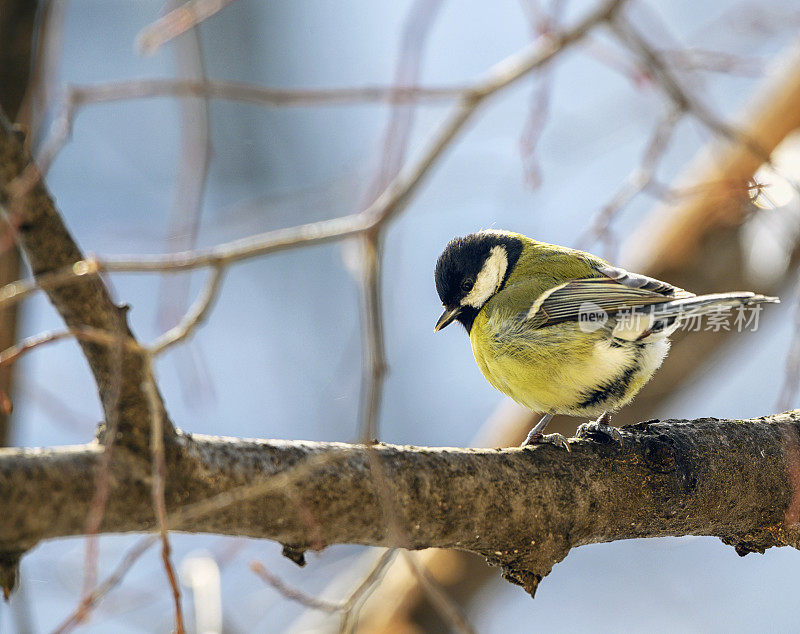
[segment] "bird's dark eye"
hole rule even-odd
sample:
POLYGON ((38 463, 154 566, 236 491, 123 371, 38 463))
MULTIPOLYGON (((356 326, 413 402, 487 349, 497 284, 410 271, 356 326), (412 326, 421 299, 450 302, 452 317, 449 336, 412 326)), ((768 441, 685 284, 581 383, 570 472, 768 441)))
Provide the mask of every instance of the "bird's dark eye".
POLYGON ((466 292, 470 291, 474 283, 473 279, 468 277, 463 280, 461 284, 461 290, 466 293, 466 292))

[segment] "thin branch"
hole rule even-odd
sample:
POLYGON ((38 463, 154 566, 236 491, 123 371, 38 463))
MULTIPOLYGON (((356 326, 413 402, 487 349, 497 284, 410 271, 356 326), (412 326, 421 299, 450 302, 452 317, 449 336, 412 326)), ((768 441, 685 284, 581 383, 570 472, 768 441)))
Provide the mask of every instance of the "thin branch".
POLYGON ((95 275, 100 271, 95 260, 83 260, 59 270, 39 275, 36 279, 19 280, 5 284, 0 290, 0 307, 6 307, 17 303, 29 295, 39 290, 50 290, 70 283, 79 282, 84 276, 95 275))
POLYGON ((249 566, 252 572, 259 576, 263 581, 272 587, 285 598, 310 608, 332 613, 338 612, 344 609, 344 602, 334 602, 314 597, 304 592, 285 583, 277 576, 271 573, 264 565, 257 561, 253 561, 249 566))
MULTIPOLYGON (((157 355, 163 353, 166 349, 191 336, 194 332, 206 319, 219 293, 225 268, 218 266, 213 268, 206 286, 181 320, 175 327, 164 333, 151 344, 145 347, 129 336, 121 334, 115 334, 94 328, 85 327, 60 331, 49 331, 32 336, 0 352, 0 367, 12 364, 25 354, 46 344, 73 338, 94 343, 102 346, 119 347, 129 352, 144 355, 157 355)), ((58 276, 52 279, 66 280, 71 278, 67 276, 58 276)))
POLYGON ((141 353, 145 351, 134 339, 121 335, 117 335, 98 329, 84 327, 60 331, 49 331, 29 337, 9 348, 0 352, 0 367, 14 363, 26 353, 47 344, 73 338, 79 341, 88 342, 107 347, 121 347, 130 352, 141 353))
POLYGON ((784 376, 782 386, 777 401, 777 406, 780 407, 784 404, 786 409, 789 409, 797 396, 798 388, 800 384, 800 300, 797 299, 798 292, 795 289, 796 303, 794 314, 794 332, 786 356, 784 376))
POLYGON ((136 38, 136 46, 141 53, 149 55, 155 53, 162 45, 195 27, 221 10, 234 0, 189 0, 160 18, 142 30, 136 38))
POLYGON ((363 579, 343 601, 331 601, 312 596, 287 584, 277 576, 273 574, 257 561, 251 562, 250 569, 285 598, 315 610, 319 610, 329 613, 341 613, 340 632, 352 632, 358 617, 358 609, 380 579, 397 552, 395 549, 386 549, 377 560, 372 568, 363 579))
POLYGON ((64 101, 75 107, 91 104, 144 99, 167 96, 180 98, 199 97, 241 102, 267 107, 336 106, 358 103, 381 103, 396 104, 425 102, 436 103, 450 101, 461 97, 470 87, 466 85, 431 87, 413 85, 397 86, 378 86, 315 88, 271 88, 243 82, 215 80, 162 79, 142 79, 84 85, 67 85, 64 101))
POLYGON ((149 536, 141 539, 131 548, 114 570, 105 580, 84 597, 79 607, 71 614, 54 630, 54 634, 67 634, 86 619, 90 610, 94 608, 100 600, 121 583, 127 573, 144 553, 157 542, 157 537, 149 536))
POLYGON ((221 244, 211 248, 159 256, 121 257, 105 257, 98 265, 103 272, 176 272, 211 266, 227 265, 289 249, 324 243, 358 234, 374 226, 375 222, 363 214, 351 214, 351 215, 270 231, 221 244))
MULTIPOLYGON (((86 521, 87 542, 85 550, 83 596, 86 602, 90 596, 91 590, 96 585, 98 558, 98 537, 111 489, 111 477, 112 461, 120 416, 119 401, 122 393, 123 379, 122 375, 125 346, 126 342, 122 332, 114 333, 114 340, 111 344, 110 355, 112 374, 109 389, 110 416, 107 420, 103 455, 98 469, 94 475, 95 489, 93 500, 86 521)), ((131 340, 134 345, 139 346, 136 342, 131 340)))
POLYGON ((757 58, 750 58, 724 52, 697 48, 688 48, 690 49, 665 50, 661 52, 662 59, 673 68, 684 71, 702 71, 754 77, 758 77, 763 72, 765 64, 764 60, 757 58))
POLYGON ((340 623, 340 634, 351 634, 358 622, 360 612, 365 602, 381 580, 399 551, 394 548, 388 548, 380 555, 358 585, 350 594, 344 603, 344 609, 340 623))
POLYGON ((359 431, 359 442, 366 444, 378 440, 378 427, 384 382, 387 372, 383 327, 383 316, 380 285, 382 250, 379 242, 380 238, 375 234, 366 234, 361 241, 361 277, 360 281, 362 348, 363 352, 361 400, 359 431))
MULTIPOLYGON (((211 134, 210 101, 207 97, 180 100, 180 156, 177 162, 174 190, 166 239, 165 250, 183 250, 195 248, 201 220, 211 154, 211 134)), ((190 276, 164 276, 159 282, 156 322, 160 330, 172 328, 186 310, 190 289, 190 276)), ((174 42, 173 50, 176 60, 177 72, 181 77, 203 82, 207 81, 200 31, 194 29, 174 42)), ((181 377, 180 384, 185 396, 192 394, 191 402, 198 402, 196 395, 209 393, 211 389, 201 387, 202 368, 195 362, 190 348, 184 347, 174 359, 181 377)), ((169 0, 166 10, 172 9, 180 5, 180 0, 169 0)))
POLYGON ((152 502, 156 512, 160 537, 162 544, 162 560, 172 592, 175 611, 175 623, 177 634, 184 634, 185 630, 183 620, 180 589, 170 557, 171 552, 167 524, 167 513, 164 493, 167 474, 167 468, 164 444, 164 417, 163 406, 157 390, 152 365, 152 358, 148 358, 147 365, 147 373, 142 387, 149 400, 151 423, 150 444, 152 463, 152 502))
POLYGON ((432 577, 427 569, 419 563, 414 553, 404 550, 402 553, 407 564, 419 581, 421 586, 426 592, 439 614, 452 626, 452 630, 468 634, 473 634, 475 631, 469 623, 459 607, 442 588, 440 584, 432 577))
POLYGON ((221 266, 215 266, 212 270, 209 278, 203 290, 177 325, 161 335, 148 348, 153 356, 160 354, 173 345, 191 336, 194 332, 207 318, 220 292, 225 268, 221 266))
POLYGON ((611 225, 618 214, 624 209, 642 192, 647 190, 655 180, 658 167, 667 149, 676 127, 682 115, 680 111, 671 109, 656 125, 647 144, 641 162, 626 178, 622 185, 612 197, 597 213, 587 229, 579 236, 576 247, 580 249, 588 249, 595 240, 602 240, 606 245, 606 257, 611 260, 616 259, 617 244, 612 232, 611 225))
POLYGON ((616 14, 610 22, 611 29, 617 36, 620 42, 637 55, 641 64, 645 66, 658 85, 672 101, 675 108, 681 112, 688 112, 715 134, 746 149, 763 162, 770 163, 770 152, 765 149, 759 140, 745 132, 735 128, 723 121, 684 88, 672 70, 657 52, 628 20, 620 14, 616 14))
MULTIPOLYGON (((378 224, 375 231, 365 232, 360 241, 361 252, 360 265, 360 288, 362 348, 362 377, 359 419, 359 439, 364 443, 377 442, 382 397, 387 370, 383 326, 383 313, 381 293, 382 261, 382 235, 378 224)), ((425 45, 433 24, 443 4, 442 0, 416 0, 411 6, 404 24, 394 80, 394 86, 414 85, 418 82, 425 45)), ((372 202, 398 175, 405 159, 414 122, 415 111, 414 104, 404 106, 397 104, 392 107, 385 133, 379 168, 367 189, 366 202, 372 202)), ((390 493, 385 485, 385 474, 377 456, 370 451, 370 464, 376 473, 376 484, 379 488, 385 515, 393 533, 401 535, 403 530, 397 524, 390 493)), ((354 592, 340 622, 340 632, 350 632, 357 621, 358 614, 354 607, 357 600, 360 608, 361 598, 354 592)), ((364 580, 360 587, 372 589, 371 578, 380 579, 375 573, 384 569, 391 557, 382 557, 364 580)))
POLYGON ((439 87, 423 87, 413 86, 391 87, 376 86, 308 89, 275 89, 242 82, 211 80, 143 79, 83 85, 68 85, 62 98, 62 103, 37 156, 37 170, 29 169, 18 178, 17 186, 21 192, 35 185, 41 174, 46 173, 71 136, 74 122, 81 108, 85 105, 161 97, 220 99, 252 104, 264 107, 333 106, 357 103, 406 103, 451 101, 461 97, 470 90, 468 86, 439 87))
MULTIPOLYGON (((696 258, 704 237, 717 232, 722 227, 733 227, 740 223, 748 210, 748 184, 763 161, 761 156, 736 142, 722 145, 716 142, 708 145, 684 171, 668 191, 667 203, 674 199, 674 194, 688 195, 678 207, 661 205, 627 241, 629 267, 640 269, 655 266, 648 274, 658 276, 673 268, 685 268, 684 263, 696 258), (654 246, 650 237, 661 236, 654 246)), ((800 97, 800 46, 795 44, 784 53, 749 101, 733 120, 737 129, 745 130, 748 137, 758 139, 765 152, 771 153, 788 134, 800 126, 800 109, 796 108, 800 97)), ((653 181, 647 190, 660 196, 666 193, 661 184, 653 181)))
MULTIPOLYGON (((520 150, 524 164, 525 179, 529 186, 536 188, 541 184, 542 179, 541 170, 536 157, 536 150, 544 130, 549 111, 554 75, 554 65, 549 65, 538 74, 538 82, 531 95, 528 117, 520 141, 520 150)), ((552 0, 549 12, 543 11, 535 0, 522 0, 521 5, 529 24, 529 30, 534 38, 550 35, 558 26, 566 3, 561 0, 552 0)))
MULTIPOLYGON (((404 86, 416 86, 419 79, 425 46, 433 25, 443 5, 443 0, 415 0, 410 7, 403 26, 398 57, 395 68, 393 86, 401 90, 404 86)), ((397 175, 404 162, 410 140, 416 111, 413 102, 407 105, 395 103, 391 109, 388 122, 383 135, 381 156, 378 168, 366 190, 366 204, 372 202, 397 175)), ((462 97, 465 91, 461 92, 457 97, 462 97)))

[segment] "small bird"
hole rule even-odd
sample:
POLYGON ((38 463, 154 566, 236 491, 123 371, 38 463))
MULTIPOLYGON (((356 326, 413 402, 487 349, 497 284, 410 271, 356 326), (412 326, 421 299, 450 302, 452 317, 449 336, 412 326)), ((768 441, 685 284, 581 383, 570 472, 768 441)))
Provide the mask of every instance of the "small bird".
POLYGON ((545 414, 530 432, 522 446, 547 442, 570 450, 565 438, 559 434, 542 434, 554 414, 598 417, 578 428, 578 436, 602 434, 622 442, 620 431, 610 425, 610 414, 630 402, 658 369, 670 348, 669 336, 687 319, 780 299, 748 292, 730 292, 699 296, 670 284, 618 268, 587 252, 540 242, 515 232, 486 230, 451 240, 436 263, 435 285, 445 310, 433 329, 437 332, 457 319, 467 330, 478 367, 491 385, 525 407, 545 414))

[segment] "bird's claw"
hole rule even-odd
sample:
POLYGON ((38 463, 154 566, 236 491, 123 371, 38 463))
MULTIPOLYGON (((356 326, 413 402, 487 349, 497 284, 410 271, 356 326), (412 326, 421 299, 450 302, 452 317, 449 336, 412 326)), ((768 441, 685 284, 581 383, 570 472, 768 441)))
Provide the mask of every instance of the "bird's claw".
POLYGON ((599 421, 591 421, 581 424, 577 429, 576 436, 579 438, 597 440, 604 442, 619 442, 621 447, 623 444, 623 437, 618 428, 612 426, 599 421))
POLYGON ((571 450, 566 438, 561 434, 557 433, 545 434, 538 433, 534 434, 530 434, 522 444, 521 447, 532 446, 542 444, 551 444, 566 450, 569 453, 571 450))

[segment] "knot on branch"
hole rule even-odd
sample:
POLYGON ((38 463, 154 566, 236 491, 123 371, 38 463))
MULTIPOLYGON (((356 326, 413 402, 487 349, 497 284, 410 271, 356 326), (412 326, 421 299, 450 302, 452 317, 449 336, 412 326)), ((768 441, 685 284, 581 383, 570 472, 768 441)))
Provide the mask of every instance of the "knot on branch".
POLYGON ((15 550, 11 551, 0 551, 0 588, 2 588, 3 596, 4 600, 8 600, 12 592, 16 588, 19 577, 19 568, 20 560, 25 551, 21 550, 15 550))
POLYGON ((563 560, 567 555, 572 545, 567 537, 563 535, 551 535, 543 540, 538 541, 532 540, 530 548, 523 550, 516 548, 482 553, 489 564, 501 567, 502 577, 511 583, 522 587, 533 598, 541 580, 549 574, 555 564, 563 560))
POLYGON ((543 577, 529 571, 503 566, 502 577, 506 580, 516 585, 523 587, 528 594, 533 598, 540 582, 543 577))
POLYGON ((295 545, 287 544, 282 544, 282 555, 300 567, 304 567, 306 563, 305 555, 306 549, 295 545))

